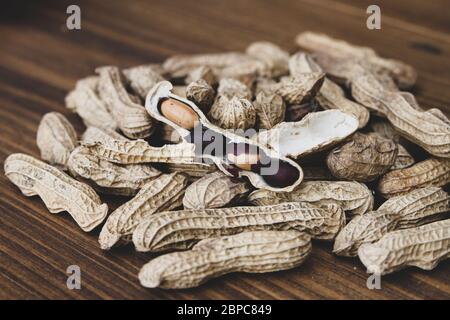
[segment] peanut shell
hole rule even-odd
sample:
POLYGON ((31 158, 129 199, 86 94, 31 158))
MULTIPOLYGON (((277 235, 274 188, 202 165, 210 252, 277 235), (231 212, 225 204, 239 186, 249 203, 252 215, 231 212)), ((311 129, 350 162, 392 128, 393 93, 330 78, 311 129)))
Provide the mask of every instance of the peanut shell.
POLYGON ((219 171, 217 171, 206 175, 193 183, 187 188, 183 200, 183 205, 185 209, 205 209, 218 208, 237 203, 249 190, 244 181, 232 178, 219 171))
POLYGON ((142 268, 139 274, 140 283, 145 287, 180 288, 188 288, 197 286, 212 278, 231 272, 245 272, 258 273, 278 271, 296 267, 304 261, 311 251, 311 240, 306 234, 290 230, 291 231, 262 231, 246 232, 231 236, 227 236, 213 239, 206 239, 201 241, 189 251, 169 253, 153 259, 142 268))
POLYGON ((131 240, 131 235, 141 221, 154 214, 161 211, 171 210, 182 205, 182 198, 187 185, 187 179, 182 173, 173 173, 171 174, 164 174, 145 184, 135 197, 118 208, 109 216, 100 233, 99 238, 100 245, 103 250, 107 250, 119 242, 126 243, 131 240))
POLYGON ((83 183, 77 181, 58 169, 47 164, 28 155, 17 153, 9 156, 5 161, 4 168, 5 174, 22 192, 26 196, 31 196, 38 195, 51 213, 57 213, 63 211, 67 211, 81 228, 85 232, 91 231, 105 219, 108 209, 107 204, 101 202, 101 200, 94 190, 89 186, 83 183))
POLYGON ((76 134, 75 130, 68 120, 61 114, 57 112, 51 112, 44 115, 38 127, 36 140, 41 153, 41 158, 46 161, 63 169, 66 169, 67 162, 72 151, 78 144, 77 134, 76 134))

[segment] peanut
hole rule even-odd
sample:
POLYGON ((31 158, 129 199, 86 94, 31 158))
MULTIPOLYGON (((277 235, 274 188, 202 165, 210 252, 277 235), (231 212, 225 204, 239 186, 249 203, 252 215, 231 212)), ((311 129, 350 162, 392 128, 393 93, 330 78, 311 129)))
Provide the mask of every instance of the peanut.
MULTIPOLYGON (((359 124, 359 128, 365 127, 369 119, 369 112, 365 107, 346 98, 343 90, 339 86, 329 79, 325 77, 323 84, 320 89, 315 98, 321 107, 325 109, 337 109, 354 116, 358 119, 359 124)), ((289 67, 291 75, 295 75, 307 72, 323 72, 322 68, 308 55, 304 53, 297 53, 292 56, 289 61, 289 67)))
POLYGON ((156 287, 169 288, 188 288, 197 286, 212 278, 232 272, 247 272, 258 273, 278 271, 297 267, 304 261, 311 251, 311 239, 305 234, 291 230, 289 231, 262 231, 246 232, 235 235, 202 240, 189 251, 170 253, 158 257, 143 266, 139 274, 140 283, 146 287, 152 288, 156 287))
POLYGON ((245 130, 254 127, 256 120, 256 112, 251 102, 246 99, 234 97, 230 99, 225 96, 220 96, 212 106, 208 116, 212 123, 224 129, 240 129, 245 130))
POLYGON ((182 102, 172 98, 163 100, 160 104, 160 110, 163 115, 168 119, 181 127, 186 129, 191 130, 199 124, 199 118, 195 111, 188 106, 182 102))
POLYGON ((406 149, 405 147, 398 143, 397 146, 398 152, 396 157, 394 163, 390 169, 390 170, 394 170, 407 168, 411 166, 415 163, 415 159, 412 156, 406 149))
POLYGON ((338 110, 328 110, 326 111, 311 113, 298 122, 282 122, 271 129, 266 131, 261 131, 251 139, 261 145, 266 145, 276 150, 281 154, 296 159, 331 147, 349 136, 357 129, 358 125, 357 119, 338 110))
POLYGON ((171 173, 176 172, 183 172, 188 178, 189 182, 192 182, 206 175, 218 171, 217 167, 213 164, 199 163, 165 163, 164 168, 167 172, 171 173))
POLYGON ((103 160, 90 153, 86 147, 80 146, 75 149, 71 154, 68 161, 68 167, 71 175, 84 181, 89 184, 101 193, 129 196, 135 195, 143 185, 159 176, 161 172, 146 164, 136 164, 120 165, 103 160))
POLYGON ((77 135, 73 127, 67 119, 61 114, 57 112, 50 112, 43 116, 38 128, 36 141, 41 153, 41 158, 46 161, 63 169, 66 169, 68 159, 71 152, 78 144, 77 135))
POLYGON ((67 211, 82 229, 87 232, 92 230, 103 221, 107 214, 108 208, 106 204, 102 204, 99 197, 92 188, 85 184, 77 181, 61 171, 51 166, 28 155, 17 153, 9 156, 5 161, 4 168, 5 174, 22 192, 26 196, 39 195, 48 209, 52 213, 57 213, 63 211, 67 211))
POLYGON ((256 99, 253 104, 256 112, 257 120, 256 122, 259 129, 270 129, 280 122, 284 121, 286 107, 284 102, 280 95, 272 94, 268 95, 261 91, 256 97, 256 99))
POLYGON ((332 80, 340 85, 350 89, 353 84, 352 80, 357 73, 361 71, 368 72, 372 74, 379 84, 381 88, 391 91, 398 91, 399 89, 395 82, 388 73, 379 70, 367 61, 359 59, 336 58, 324 53, 314 52, 312 56, 314 60, 328 75, 332 80))
POLYGON ((323 83, 326 75, 322 72, 310 72, 282 78, 280 82, 276 87, 275 92, 283 98, 286 103, 290 105, 301 104, 312 100, 320 89, 323 83))
POLYGON ((389 210, 393 212, 397 212, 402 218, 398 221, 398 228, 408 228, 417 226, 431 221, 442 216, 441 213, 448 213, 450 202, 449 204, 450 199, 447 193, 439 187, 426 187, 424 188, 416 189, 404 195, 393 197, 384 202, 379 208, 379 210, 389 210))
POLYGON ((296 43, 300 46, 310 51, 324 53, 340 59, 355 59, 359 61, 365 61, 377 73, 384 73, 394 78, 399 86, 404 89, 412 87, 415 83, 417 78, 417 73, 412 67, 399 61, 391 59, 385 59, 378 56, 374 50, 370 48, 353 45, 341 40, 334 39, 325 35, 311 32, 303 32, 296 37, 296 43))
POLYGON ((227 52, 225 53, 202 54, 184 55, 178 55, 168 58, 163 64, 163 68, 166 73, 169 73, 172 78, 183 78, 199 67, 210 67, 216 73, 222 69, 231 66, 245 62, 253 61, 254 59, 245 54, 237 52, 227 52))
POLYGON ((126 89, 126 82, 122 73, 117 67, 101 67, 96 70, 100 77, 99 84, 99 95, 106 104, 113 115, 122 133, 129 138, 144 138, 150 136, 154 128, 153 121, 146 111, 144 107, 138 103, 138 101, 130 96, 126 89))
POLYGON ((141 221, 159 211, 171 210, 182 205, 182 198, 187 185, 187 178, 182 174, 176 172, 171 174, 164 174, 145 184, 135 197, 118 208, 109 216, 101 231, 99 238, 100 247, 104 250, 109 249, 116 244, 120 239, 122 243, 130 242, 133 232, 141 221))
POLYGON ((201 66, 192 70, 187 76, 185 80, 185 84, 188 85, 193 82, 196 82, 200 80, 204 80, 210 87, 214 87, 217 83, 217 79, 216 76, 211 68, 207 66, 201 66))
POLYGON ((450 159, 434 158, 430 158, 430 159, 419 162, 410 167, 402 169, 391 171, 385 174, 380 180, 378 184, 378 189, 381 195, 386 198, 390 198, 394 196, 401 195, 418 188, 429 186, 434 186, 439 187, 447 185, 450 181, 450 159))
POLYGON ((233 98, 251 100, 252 96, 252 93, 248 86, 238 80, 230 78, 225 78, 220 80, 219 85, 217 91, 218 98, 221 97, 225 97, 230 100, 233 98))
POLYGON ((344 227, 336 237, 333 252, 339 255, 352 256, 356 256, 358 248, 364 243, 371 243, 376 241, 388 232, 399 229, 414 227, 430 221, 438 219, 442 213, 447 213, 450 209, 450 199, 447 193, 440 188, 430 187, 429 188, 417 189, 406 195, 392 198, 384 203, 379 209, 354 218, 344 227))
POLYGON ((424 225, 419 227, 391 232, 385 235, 378 241, 372 244, 363 244, 358 251, 358 255, 361 261, 366 267, 368 272, 383 275, 394 272, 409 266, 415 266, 425 270, 430 270, 436 267, 439 262, 450 257, 450 219, 440 221, 424 225))
POLYGON ((298 105, 290 105, 286 107, 286 114, 285 118, 287 122, 296 122, 302 120, 307 114, 320 110, 320 107, 316 101, 317 100, 313 100, 313 101, 298 105))
MULTIPOLYGON (((266 188, 271 190, 286 191, 290 191, 298 185, 302 179, 302 174, 301 169, 298 164, 268 147, 264 144, 259 145, 237 133, 230 132, 212 124, 197 106, 190 101, 179 97, 171 93, 173 86, 168 80, 157 84, 148 94, 145 105, 146 109, 155 119, 173 126, 182 136, 190 150, 194 149, 200 157, 216 164, 221 171, 228 175, 239 177, 246 177, 252 185, 258 188, 266 188), (189 131, 177 125, 162 115, 158 108, 160 101, 169 98, 173 98, 183 102, 198 114, 201 124, 194 130, 189 131), (229 144, 230 146, 241 145, 252 146, 260 150, 260 155, 267 161, 262 161, 254 167, 252 166, 250 171, 240 169, 228 161, 222 152, 227 149, 229 144)), ((185 151, 185 147, 171 147, 185 151)))
POLYGON ((374 110, 386 117, 396 130, 405 138, 417 144, 433 155, 446 158, 450 157, 450 120, 440 111, 436 109, 431 109, 427 111, 417 110, 417 107, 402 93, 386 91, 382 86, 370 73, 364 72, 356 74, 352 82, 352 95, 360 102, 369 108, 374 110))
POLYGON ((68 93, 65 99, 66 107, 80 116, 86 126, 91 126, 113 130, 117 128, 117 123, 107 106, 107 104, 100 98, 98 89, 99 77, 95 76, 93 76, 77 81, 75 89, 68 93))
POLYGON ((95 155, 101 159, 120 164, 130 164, 158 162, 165 163, 193 163, 196 158, 195 149, 194 151, 195 145, 186 143, 169 145, 165 145, 161 147, 151 147, 146 141, 142 140, 125 141, 119 140, 109 140, 105 142, 83 143, 82 145, 88 149, 91 154, 95 155))
POLYGON ((81 142, 89 144, 97 142, 106 144, 109 141, 115 140, 124 141, 131 141, 131 140, 123 136, 117 132, 112 130, 103 128, 104 129, 90 126, 92 127, 88 127, 82 135, 81 142))
POLYGON ((155 84, 165 79, 160 75, 159 65, 141 65, 123 70, 123 74, 128 81, 130 86, 134 93, 138 95, 143 101, 147 94, 155 84))
POLYGON ((213 103, 215 96, 215 92, 213 88, 203 79, 199 79, 198 81, 192 82, 187 86, 186 91, 186 98, 193 102, 203 110, 205 111, 209 110, 213 103))
POLYGON ((194 244, 202 239, 234 234, 246 231, 273 230, 283 230, 292 229, 305 232, 318 239, 330 240, 334 238, 345 223, 345 216, 341 208, 333 203, 321 207, 301 202, 285 203, 271 206, 251 207, 240 207, 213 209, 172 211, 154 214, 140 223, 133 233, 133 242, 137 251, 148 252, 146 251, 156 252, 170 250, 181 250, 189 248, 194 244))
POLYGON ((207 209, 218 208, 233 204, 238 203, 249 190, 247 186, 243 181, 230 177, 219 171, 217 171, 206 175, 202 178, 196 181, 187 188, 183 200, 183 205, 185 209, 207 209))
POLYGON ((246 52, 248 55, 262 62, 267 66, 268 72, 266 75, 273 78, 282 76, 288 73, 288 69, 289 53, 282 49, 278 46, 272 43, 268 42, 254 42, 247 47, 246 52))
POLYGON ((232 65, 226 67, 218 71, 217 70, 219 80, 226 79, 233 79, 237 80, 249 88, 251 88, 259 76, 265 76, 270 74, 269 66, 263 62, 258 60, 248 60, 232 65))
POLYGON ((439 157, 450 157, 450 120, 443 115, 440 111, 436 112, 431 109, 427 111, 419 111, 413 108, 402 95, 389 95, 385 98, 388 100, 389 111, 386 117, 396 129, 401 134, 407 139, 419 145, 432 154, 439 157))
POLYGON ((384 120, 378 120, 374 121, 371 121, 370 126, 371 131, 386 139, 390 139, 397 143, 397 147, 398 151, 397 156, 394 163, 390 169, 390 170, 394 170, 406 168, 412 166, 415 162, 415 160, 405 147, 399 143, 400 136, 395 130, 390 123, 384 120))
POLYGON ((355 182, 335 181, 306 181, 293 191, 280 193, 262 189, 254 191, 249 195, 248 200, 251 204, 258 206, 279 204, 285 202, 294 202, 298 201, 307 202, 316 205, 322 205, 334 203, 342 207, 345 212, 347 217, 361 215, 373 209, 374 199, 371 191, 363 184, 355 182))
POLYGON ((335 177, 348 180, 354 180, 364 182, 372 181, 387 172, 394 163, 398 152, 397 145, 391 140, 385 139, 375 134, 366 135, 359 133, 355 133, 351 140, 345 144, 336 148, 330 152, 327 158, 327 165, 330 171, 335 177))

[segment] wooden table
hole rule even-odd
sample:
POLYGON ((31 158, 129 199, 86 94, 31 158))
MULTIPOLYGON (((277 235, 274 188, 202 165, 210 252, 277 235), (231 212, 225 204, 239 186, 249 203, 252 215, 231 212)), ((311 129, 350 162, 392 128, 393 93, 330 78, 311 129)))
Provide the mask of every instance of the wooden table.
MULTIPOLYGON (((197 1, 114 1, 71 1, 79 4, 82 12, 82 31, 68 31, 65 25, 67 1, 15 1, 13 5, 2 4, 0 15, 0 158, 2 165, 7 155, 18 152, 39 156, 35 141, 38 123, 45 112, 56 111, 63 112, 81 133, 84 128, 79 118, 64 108, 64 98, 77 79, 92 74, 98 65, 115 65, 125 67, 152 62, 161 62, 171 54, 244 50, 251 41, 262 40, 273 41, 292 52, 296 50, 293 40, 296 34, 305 30, 321 31, 357 44, 371 46, 383 56, 401 59, 417 68, 419 77, 415 93, 423 106, 440 108, 450 114, 450 14, 447 1, 423 1, 419 0, 379 1, 382 11, 382 29, 371 31, 366 28, 366 7, 373 2, 369 0, 335 1, 295 0, 273 3, 269 1, 197 1)), ((413 268, 382 278, 382 290, 369 290, 366 286, 367 273, 358 259, 339 258, 331 254, 332 245, 328 243, 314 243, 313 253, 303 266, 290 271, 259 275, 235 274, 211 281, 197 289, 177 290, 144 289, 137 281, 137 273, 150 256, 137 253, 130 247, 108 252, 101 251, 97 243, 98 230, 88 234, 81 231, 66 213, 50 214, 38 197, 27 198, 1 174, 0 179, 0 298, 103 299, 117 298, 138 299, 323 299, 393 299, 450 298, 450 261, 443 262, 434 271, 426 272, 413 268), (66 268, 70 265, 79 265, 82 273, 82 290, 68 290, 66 268)))

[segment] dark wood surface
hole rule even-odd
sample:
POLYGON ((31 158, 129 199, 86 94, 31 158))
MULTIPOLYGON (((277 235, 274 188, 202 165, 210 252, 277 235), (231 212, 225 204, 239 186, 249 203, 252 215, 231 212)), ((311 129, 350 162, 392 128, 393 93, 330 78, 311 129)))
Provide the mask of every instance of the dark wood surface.
MULTIPOLYGON (((79 78, 92 74, 95 67, 110 64, 125 67, 151 62, 160 62, 171 54, 241 50, 254 40, 269 40, 295 52, 294 38, 297 33, 306 30, 321 31, 357 44, 371 46, 384 56, 401 59, 417 68, 420 77, 414 91, 423 106, 440 108, 450 114, 450 13, 447 0, 435 1, 410 0, 394 1, 377 1, 382 10, 382 30, 370 31, 365 27, 366 15, 365 10, 372 0, 332 1, 303 0, 279 1, 224 1, 212 0, 198 1, 172 0, 150 1, 70 1, 80 4, 82 12, 82 31, 68 31, 65 26, 67 2, 56 1, 12 1, 1 5, 0 16, 0 158, 1 166, 9 153, 22 152, 38 156, 35 137, 39 120, 47 111, 63 112, 81 133, 83 129, 81 121, 64 107, 64 96, 79 78)), ((366 286, 367 273, 358 259, 339 258, 331 254, 331 243, 314 243, 313 253, 303 266, 289 271, 261 275, 235 274, 222 277, 195 289, 183 290, 151 290, 140 287, 136 273, 151 256, 137 253, 130 247, 103 253, 97 243, 98 230, 88 234, 81 231, 66 213, 50 214, 38 197, 27 198, 1 174, 0 179, 0 298, 103 299, 117 298, 138 299, 230 299, 405 299, 450 299, 450 261, 443 262, 433 271, 427 272, 412 268, 382 278, 382 290, 369 290, 366 286), (68 290, 66 286, 66 268, 70 265, 80 265, 82 273, 82 290, 68 290)), ((116 205, 125 199, 113 200, 116 205)))

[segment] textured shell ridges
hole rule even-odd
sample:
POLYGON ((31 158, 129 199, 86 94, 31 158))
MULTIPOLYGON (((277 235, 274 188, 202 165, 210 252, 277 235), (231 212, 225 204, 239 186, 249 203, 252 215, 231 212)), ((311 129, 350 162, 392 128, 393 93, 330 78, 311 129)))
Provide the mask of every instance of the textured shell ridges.
POLYGON ((198 286, 209 279, 231 272, 246 272, 257 273, 270 272, 293 268, 301 264, 311 251, 311 240, 306 234, 294 231, 255 231, 241 233, 236 235, 221 237, 213 239, 206 239, 200 242, 189 251, 170 253, 158 257, 143 266, 139 274, 139 280, 143 286, 152 288, 156 287, 169 288, 186 288, 198 286))
POLYGON ((207 238, 234 234, 246 231, 265 230, 283 230, 292 229, 305 232, 317 239, 332 240, 345 223, 345 215, 340 207, 333 204, 318 206, 300 202, 296 202, 262 207, 238 207, 214 209, 202 209, 165 212, 156 214, 141 222, 133 234, 133 243, 138 251, 150 252, 166 251, 170 249, 181 250, 189 248, 198 241, 207 238))
POLYGON ((19 187, 23 194, 27 196, 39 195, 51 213, 57 213, 63 211, 67 211, 84 231, 90 231, 102 222, 107 214, 108 208, 106 204, 102 204, 100 198, 90 186, 75 180, 63 172, 51 166, 28 155, 15 153, 9 156, 5 161, 5 174, 15 185, 19 187))
POLYGON ((118 208, 109 216, 99 236, 99 242, 102 249, 109 249, 113 246, 120 240, 126 242, 130 240, 132 233, 141 221, 158 212, 172 210, 182 205, 182 198, 187 185, 187 179, 182 173, 173 173, 171 174, 164 174, 160 176, 143 186, 139 192, 135 197, 118 208))
POLYGON ((185 209, 195 209, 218 208, 223 207, 236 202, 249 190, 244 181, 235 179, 232 178, 219 171, 207 175, 191 184, 186 191, 183 200, 183 205, 185 209))

